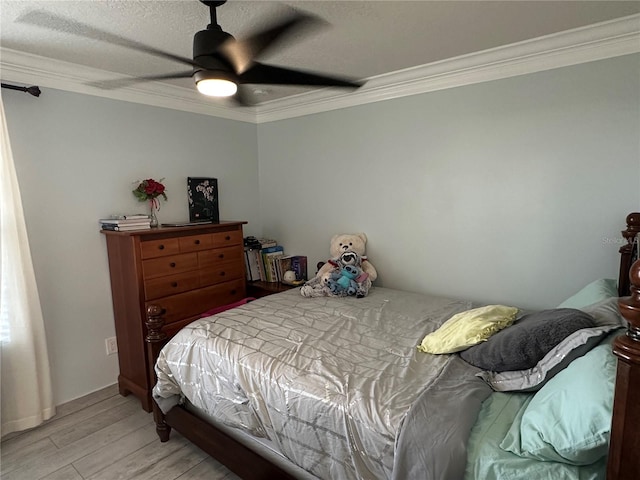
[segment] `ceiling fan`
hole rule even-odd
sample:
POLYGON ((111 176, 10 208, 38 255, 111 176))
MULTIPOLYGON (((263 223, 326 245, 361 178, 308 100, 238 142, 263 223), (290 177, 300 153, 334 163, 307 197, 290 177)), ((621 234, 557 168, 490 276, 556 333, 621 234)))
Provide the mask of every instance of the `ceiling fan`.
POLYGON ((187 65, 191 69, 166 74, 131 77, 89 83, 94 86, 105 89, 113 89, 140 82, 193 77, 199 92, 207 96, 230 97, 240 105, 252 105, 246 84, 269 84, 358 88, 363 84, 349 79, 329 76, 313 72, 292 69, 265 64, 255 61, 258 57, 273 49, 291 33, 318 26, 325 22, 314 16, 295 11, 283 19, 239 41, 221 28, 217 20, 216 8, 224 4, 226 0, 211 1, 199 0, 209 7, 211 22, 206 29, 194 34, 192 59, 172 54, 82 23, 42 11, 29 12, 17 20, 24 23, 106 42, 187 65))

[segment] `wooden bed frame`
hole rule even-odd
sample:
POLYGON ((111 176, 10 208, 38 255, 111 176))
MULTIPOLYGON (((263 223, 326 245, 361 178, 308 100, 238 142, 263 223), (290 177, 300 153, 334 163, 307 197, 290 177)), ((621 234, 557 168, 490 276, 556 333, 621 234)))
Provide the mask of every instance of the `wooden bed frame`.
MULTIPOLYGON (((620 298, 618 303, 621 313, 628 322, 628 331, 615 340, 613 350, 618 360, 611 434, 607 470, 607 480, 637 480, 640 476, 640 259, 632 264, 633 244, 640 229, 640 213, 633 213, 627 216, 627 229, 621 232, 627 243, 620 248, 621 257, 619 285, 620 298)), ((177 405, 165 415, 153 401, 153 412, 157 432, 162 442, 168 441, 172 428, 241 477, 247 480, 295 480, 294 476, 239 441, 182 407, 177 405)), ((156 306, 149 306, 146 339, 149 353, 150 371, 154 371, 155 362, 161 349, 169 339, 162 329, 164 322, 161 309, 156 306)))

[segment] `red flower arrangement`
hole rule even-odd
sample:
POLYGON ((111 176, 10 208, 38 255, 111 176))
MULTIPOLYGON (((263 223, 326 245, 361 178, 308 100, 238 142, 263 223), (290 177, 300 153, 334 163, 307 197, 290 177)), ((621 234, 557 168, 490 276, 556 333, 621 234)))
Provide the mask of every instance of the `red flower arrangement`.
POLYGON ((165 186, 161 183, 164 179, 163 177, 159 182, 152 179, 146 179, 139 183, 138 187, 131 192, 137 197, 139 201, 145 201, 152 200, 157 206, 157 197, 162 196, 167 201, 167 196, 165 192, 165 186))

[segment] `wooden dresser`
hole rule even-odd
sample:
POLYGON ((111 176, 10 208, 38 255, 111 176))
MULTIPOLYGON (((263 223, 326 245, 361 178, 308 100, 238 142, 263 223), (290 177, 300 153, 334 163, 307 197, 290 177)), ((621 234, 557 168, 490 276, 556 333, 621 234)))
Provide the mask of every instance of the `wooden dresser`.
POLYGON ((118 378, 119 390, 122 395, 133 394, 139 398, 145 410, 152 411, 151 394, 154 378, 147 356, 145 319, 147 306, 151 304, 158 305, 166 311, 164 331, 168 336, 174 335, 179 329, 198 318, 200 314, 212 308, 234 302, 246 297, 246 283, 242 225, 247 222, 222 222, 215 224, 122 232, 101 231, 106 236, 120 371, 118 378))

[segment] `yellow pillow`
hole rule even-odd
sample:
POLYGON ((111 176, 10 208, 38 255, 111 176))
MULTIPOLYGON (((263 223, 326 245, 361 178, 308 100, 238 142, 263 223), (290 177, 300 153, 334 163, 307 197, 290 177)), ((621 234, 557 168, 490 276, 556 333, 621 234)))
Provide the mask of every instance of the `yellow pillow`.
POLYGON ((512 324, 516 317, 518 308, 499 305, 489 305, 455 314, 435 331, 425 336, 418 348, 421 352, 436 354, 452 353, 464 350, 487 339, 500 330, 512 324))

